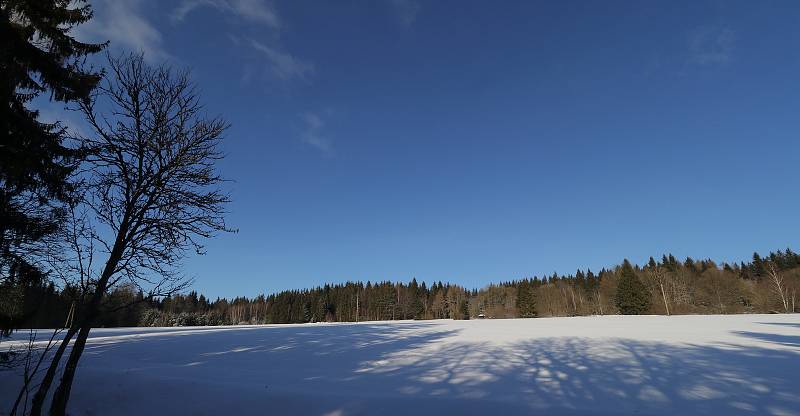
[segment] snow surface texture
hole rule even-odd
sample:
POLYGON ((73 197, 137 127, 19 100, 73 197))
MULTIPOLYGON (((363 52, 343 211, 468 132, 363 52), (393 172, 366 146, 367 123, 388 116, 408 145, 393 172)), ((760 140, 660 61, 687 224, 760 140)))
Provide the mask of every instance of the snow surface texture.
MULTIPOLYGON (((506 320, 369 322, 357 324, 319 324, 223 327, 94 329, 80 366, 69 407, 71 415, 138 415, 142 414, 231 415, 245 414, 272 415, 612 415, 623 414, 650 415, 800 415, 800 315, 732 315, 724 316, 618 316, 506 320)), ((7 373, 0 375, 0 413, 9 411, 20 378, 7 373)))

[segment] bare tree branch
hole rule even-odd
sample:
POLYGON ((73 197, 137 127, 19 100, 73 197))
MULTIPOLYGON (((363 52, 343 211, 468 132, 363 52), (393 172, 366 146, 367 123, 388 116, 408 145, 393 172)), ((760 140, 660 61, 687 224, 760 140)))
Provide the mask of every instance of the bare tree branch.
MULTIPOLYGON (((67 265, 60 274, 66 283, 80 287, 81 298, 76 316, 77 337, 66 364, 60 384, 53 397, 51 413, 63 415, 77 365, 93 322, 104 314, 129 306, 110 307, 103 302, 109 292, 122 285, 131 285, 147 295, 143 299, 170 295, 186 288, 191 281, 179 273, 181 262, 189 251, 203 253, 202 239, 211 237, 220 232, 233 231, 224 223, 225 207, 230 197, 220 189, 225 180, 217 173, 216 164, 224 155, 219 147, 229 123, 218 117, 209 117, 204 114, 195 85, 191 82, 188 71, 176 71, 166 66, 152 67, 145 64, 141 55, 127 55, 109 59, 110 75, 89 100, 79 105, 91 128, 91 134, 77 139, 87 158, 80 175, 82 199, 71 211, 67 238, 68 254, 56 259, 67 265)), ((36 396, 45 397, 49 385, 42 386, 36 396)))

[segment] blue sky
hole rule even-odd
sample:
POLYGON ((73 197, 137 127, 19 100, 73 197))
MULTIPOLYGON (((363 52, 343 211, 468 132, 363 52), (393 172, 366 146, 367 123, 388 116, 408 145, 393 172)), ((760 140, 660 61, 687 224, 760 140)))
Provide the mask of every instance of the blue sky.
POLYGON ((325 2, 236 0, 94 1, 96 19, 76 32, 83 39, 110 39, 113 50, 142 50, 150 61, 191 67, 209 112, 230 120, 221 172, 233 181, 229 223, 241 231, 208 241, 208 255, 187 260, 187 275, 197 278, 194 288, 213 297, 255 294, 349 280, 444 280, 475 287, 501 280, 614 265, 626 257, 637 263, 664 253, 725 261, 747 260, 754 252, 799 247, 800 67, 800 6, 797 2, 671 1, 592 2, 338 1, 325 2))

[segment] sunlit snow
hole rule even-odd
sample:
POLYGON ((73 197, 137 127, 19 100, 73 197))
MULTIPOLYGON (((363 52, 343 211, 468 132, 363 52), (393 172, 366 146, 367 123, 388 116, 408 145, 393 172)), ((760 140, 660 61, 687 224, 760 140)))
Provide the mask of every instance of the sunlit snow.
MULTIPOLYGON (((610 414, 800 415, 800 315, 734 315, 726 316, 618 316, 506 320, 370 322, 355 324, 318 324, 226 327, 94 329, 78 372, 69 407, 72 415, 138 415, 143 413, 209 415, 232 414, 313 415, 517 415, 610 414)), ((0 381, 4 411, 13 402, 19 377, 5 373, 0 381)))

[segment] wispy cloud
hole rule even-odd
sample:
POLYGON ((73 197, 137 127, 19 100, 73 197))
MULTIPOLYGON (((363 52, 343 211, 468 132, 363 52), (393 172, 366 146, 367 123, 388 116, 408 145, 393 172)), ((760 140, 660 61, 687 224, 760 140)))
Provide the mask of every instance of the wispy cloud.
POLYGON ((100 42, 108 40, 114 48, 120 48, 144 53, 145 59, 151 62, 157 62, 170 59, 171 55, 165 49, 162 35, 144 16, 140 7, 142 3, 140 0, 127 0, 123 1, 107 0, 98 0, 93 3, 95 17, 85 24, 76 27, 75 32, 77 38, 86 41, 100 42))
POLYGON ((60 123, 61 127, 66 129, 65 133, 66 137, 73 137, 86 136, 85 122, 77 111, 69 110, 62 103, 51 102, 47 101, 37 105, 39 113, 38 121, 46 123, 60 123))
POLYGON ((314 73, 314 68, 313 64, 303 61, 286 52, 283 52, 252 39, 250 41, 252 47, 266 57, 271 73, 277 78, 284 81, 288 81, 293 79, 308 80, 309 76, 314 73))
POLYGON ((218 10, 252 22, 264 24, 276 30, 281 28, 281 21, 272 4, 261 0, 184 0, 173 12, 171 17, 175 21, 182 21, 189 13, 198 8, 206 7, 210 7, 218 10))
POLYGON ((735 46, 735 42, 736 38, 735 33, 732 29, 722 26, 703 26, 696 29, 690 33, 688 41, 689 45, 689 57, 691 62, 695 64, 705 66, 726 64, 731 61, 735 46))
POLYGON ((301 141, 315 148, 329 156, 333 154, 333 143, 329 138, 324 136, 323 132, 325 124, 323 119, 316 113, 309 112, 302 115, 304 124, 304 128, 301 134, 301 141))
POLYGON ((406 26, 411 26, 415 22, 420 9, 419 3, 415 0, 390 0, 390 3, 393 8, 396 15, 400 22, 401 23, 406 26))
POLYGON ((259 67, 266 68, 267 76, 277 81, 286 82, 295 80, 308 81, 315 71, 314 64, 299 58, 281 48, 278 35, 283 31, 284 26, 278 13, 272 3, 264 0, 183 0, 178 7, 173 10, 171 17, 174 22, 182 22, 195 9, 206 7, 214 9, 221 13, 230 15, 242 22, 249 22, 262 24, 261 28, 267 28, 266 32, 259 31, 258 41, 252 34, 244 34, 253 30, 252 26, 246 29, 239 24, 226 34, 231 43, 238 48, 250 48, 257 53, 259 64, 242 64, 242 81, 248 82, 256 78, 257 72, 254 68, 259 67))

